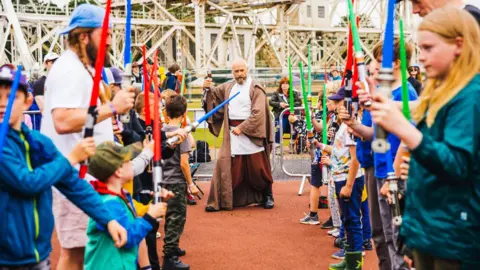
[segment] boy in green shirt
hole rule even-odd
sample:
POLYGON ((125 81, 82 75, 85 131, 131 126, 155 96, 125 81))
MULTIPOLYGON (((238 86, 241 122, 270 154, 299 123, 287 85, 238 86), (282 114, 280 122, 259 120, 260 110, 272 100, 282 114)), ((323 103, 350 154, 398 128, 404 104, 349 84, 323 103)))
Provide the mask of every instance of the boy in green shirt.
POLYGON ((96 153, 90 160, 89 169, 89 173, 99 180, 91 182, 94 188, 101 196, 104 203, 118 222, 124 226, 127 231, 127 242, 124 248, 119 249, 115 247, 112 239, 106 232, 106 228, 91 219, 88 224, 87 235, 89 239, 86 246, 84 270, 95 269, 107 269, 111 270, 120 269, 136 269, 136 263, 138 252, 138 245, 153 228, 157 219, 164 216, 166 212, 166 203, 161 203, 150 206, 148 212, 143 217, 139 218, 136 213, 131 196, 122 187, 133 179, 133 169, 131 160, 137 156, 141 151, 141 144, 138 143, 123 147, 113 142, 106 142, 97 146, 96 153))

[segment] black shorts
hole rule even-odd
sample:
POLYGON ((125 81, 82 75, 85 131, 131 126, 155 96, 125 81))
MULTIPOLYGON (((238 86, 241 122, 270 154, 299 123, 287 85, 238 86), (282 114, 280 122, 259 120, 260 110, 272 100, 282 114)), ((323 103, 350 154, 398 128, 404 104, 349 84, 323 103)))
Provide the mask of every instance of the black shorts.
POLYGON ((311 164, 311 171, 310 184, 315 187, 320 187, 323 185, 322 178, 322 171, 321 164, 317 163, 313 164, 311 164))

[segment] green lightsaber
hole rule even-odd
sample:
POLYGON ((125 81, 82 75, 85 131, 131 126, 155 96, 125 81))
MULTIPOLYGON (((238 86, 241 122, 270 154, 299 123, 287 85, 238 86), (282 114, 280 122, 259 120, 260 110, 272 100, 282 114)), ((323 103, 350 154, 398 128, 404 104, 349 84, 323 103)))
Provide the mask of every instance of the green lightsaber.
POLYGON ((401 18, 399 22, 400 24, 400 55, 401 65, 402 87, 402 103, 403 105, 402 110, 405 117, 410 121, 411 117, 410 118, 409 99, 408 95, 407 76, 407 62, 406 51, 404 35, 403 21, 401 18))
POLYGON ((304 74, 303 69, 302 62, 299 62, 300 74, 301 79, 302 91, 304 102, 304 108, 307 126, 307 130, 310 131, 312 131, 312 126, 310 113, 310 109, 308 103, 307 93, 305 83, 304 74))
POLYGON ((308 76, 307 74, 308 82, 308 97, 311 98, 312 88, 312 81, 311 59, 311 46, 309 43, 308 48, 308 76))
POLYGON ((293 77, 292 70, 291 59, 289 56, 288 60, 289 74, 289 101, 290 113, 293 114, 294 114, 294 100, 293 83, 293 77))
POLYGON ((186 69, 183 69, 182 77, 181 88, 181 96, 185 96, 184 95, 185 82, 186 72, 187 72, 186 69))

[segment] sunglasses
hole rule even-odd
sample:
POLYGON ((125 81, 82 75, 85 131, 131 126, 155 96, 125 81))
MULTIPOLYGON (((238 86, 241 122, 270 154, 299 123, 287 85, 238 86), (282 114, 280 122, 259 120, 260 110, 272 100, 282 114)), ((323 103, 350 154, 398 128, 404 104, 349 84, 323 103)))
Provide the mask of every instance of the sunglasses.
POLYGON ((419 68, 416 67, 412 67, 407 70, 410 72, 417 71, 418 73, 419 69, 419 68))

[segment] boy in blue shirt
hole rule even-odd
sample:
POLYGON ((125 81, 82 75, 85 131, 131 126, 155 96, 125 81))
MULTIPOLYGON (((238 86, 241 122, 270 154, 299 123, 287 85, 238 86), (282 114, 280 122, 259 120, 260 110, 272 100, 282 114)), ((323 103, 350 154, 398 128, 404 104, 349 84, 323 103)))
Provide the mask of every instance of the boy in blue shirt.
MULTIPOLYGON (((29 108, 32 101, 27 92, 28 87, 26 77, 22 75, 20 81, 19 88, 14 101, 9 122, 9 127, 2 152, 2 159, 0 163, 0 220, 9 222, 0 222, 0 269, 49 269, 49 255, 52 249, 51 241, 54 224, 52 210, 52 186, 56 188, 76 205, 99 223, 107 228, 117 247, 123 246, 126 242, 126 231, 112 217, 98 195, 89 184, 78 177, 78 172, 72 166, 88 158, 94 151, 94 139, 83 140, 76 146, 67 158, 60 154, 50 139, 36 131, 29 129, 23 122, 23 111, 29 108)), ((14 78, 14 70, 8 67, 1 67, 0 72, 0 123, 3 123, 8 99, 14 78)))
MULTIPOLYGON (((395 269, 403 270, 409 269, 401 255, 397 254, 398 249, 396 245, 396 240, 398 233, 398 228, 392 226, 392 215, 389 203, 385 197, 379 196, 378 192, 384 184, 387 184, 387 158, 391 158, 393 164, 396 154, 400 141, 394 134, 388 134, 387 139, 391 146, 390 151, 386 154, 373 153, 374 169, 374 175, 376 188, 369 188, 369 199, 371 222, 373 229, 373 237, 377 254, 379 258, 379 270, 386 270, 395 269), (383 236, 380 231, 383 231, 383 236), (386 258, 387 253, 389 257, 386 258)), ((366 113, 363 117, 368 117, 360 123, 356 120, 350 117, 344 108, 339 109, 339 115, 349 127, 357 136, 369 141, 372 141, 374 137, 374 127, 369 120, 370 115, 366 113), (369 126, 362 124, 367 122, 371 125, 369 126)), ((401 88, 402 82, 400 64, 400 43, 399 38, 395 38, 394 43, 394 51, 393 74, 395 80, 392 85, 392 100, 397 101, 401 101, 401 88)), ((375 60, 371 64, 372 68, 371 72, 374 78, 381 66, 383 41, 379 41, 374 47, 372 51, 375 60)), ((408 90, 409 100, 416 100, 418 97, 416 92, 412 85, 408 83, 408 90)), ((412 46, 407 43, 406 46, 407 62, 411 60, 412 46)))

